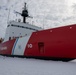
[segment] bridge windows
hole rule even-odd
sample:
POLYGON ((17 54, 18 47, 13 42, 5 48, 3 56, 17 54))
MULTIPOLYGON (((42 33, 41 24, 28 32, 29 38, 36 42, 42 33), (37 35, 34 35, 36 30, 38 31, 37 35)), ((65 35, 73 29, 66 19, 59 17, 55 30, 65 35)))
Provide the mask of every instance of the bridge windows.
MULTIPOLYGON (((15 25, 12 24, 11 26, 16 27, 23 28, 31 30, 38 31, 37 29, 32 28, 23 26, 15 25)), ((8 24, 8 26, 9 26, 9 25, 8 24)))

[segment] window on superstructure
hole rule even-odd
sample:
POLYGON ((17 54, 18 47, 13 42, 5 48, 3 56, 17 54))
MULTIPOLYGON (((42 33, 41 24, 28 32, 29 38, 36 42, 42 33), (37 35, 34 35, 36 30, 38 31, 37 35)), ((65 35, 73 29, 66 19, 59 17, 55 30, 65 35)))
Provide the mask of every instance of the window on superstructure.
POLYGON ((6 26, 9 27, 11 25, 6 26))
POLYGON ((9 37, 9 40, 11 40, 11 37, 9 37))
POLYGON ((14 34, 14 32, 11 33, 14 34))
POLYGON ((13 25, 13 23, 11 26, 23 28, 33 30, 38 31, 38 30, 33 28, 27 27, 17 25, 13 25))

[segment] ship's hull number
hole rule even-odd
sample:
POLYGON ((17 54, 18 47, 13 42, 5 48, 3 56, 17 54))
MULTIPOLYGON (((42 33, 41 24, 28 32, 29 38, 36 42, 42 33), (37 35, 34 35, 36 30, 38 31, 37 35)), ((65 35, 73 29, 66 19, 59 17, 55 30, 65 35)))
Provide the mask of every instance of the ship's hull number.
POLYGON ((28 44, 28 48, 32 48, 34 46, 32 44, 28 44))

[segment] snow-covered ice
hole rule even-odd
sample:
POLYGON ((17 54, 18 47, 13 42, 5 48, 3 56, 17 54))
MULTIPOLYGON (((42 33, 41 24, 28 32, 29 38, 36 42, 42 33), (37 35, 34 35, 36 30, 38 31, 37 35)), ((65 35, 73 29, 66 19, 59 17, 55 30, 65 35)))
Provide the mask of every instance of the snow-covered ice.
POLYGON ((13 57, 15 58, 11 57, 6 57, 0 56, 0 75, 76 75, 76 60, 68 62, 57 61, 47 60, 32 59, 23 58, 19 58, 13 57))

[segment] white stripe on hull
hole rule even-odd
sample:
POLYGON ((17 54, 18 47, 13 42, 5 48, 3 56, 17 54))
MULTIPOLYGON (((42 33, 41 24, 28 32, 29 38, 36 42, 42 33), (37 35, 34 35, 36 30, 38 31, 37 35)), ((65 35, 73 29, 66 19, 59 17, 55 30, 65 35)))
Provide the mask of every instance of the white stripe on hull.
POLYGON ((29 39, 31 35, 30 33, 29 35, 28 35, 24 37, 20 38, 17 40, 16 41, 13 48, 12 53, 12 55, 24 55, 24 52, 29 39))

